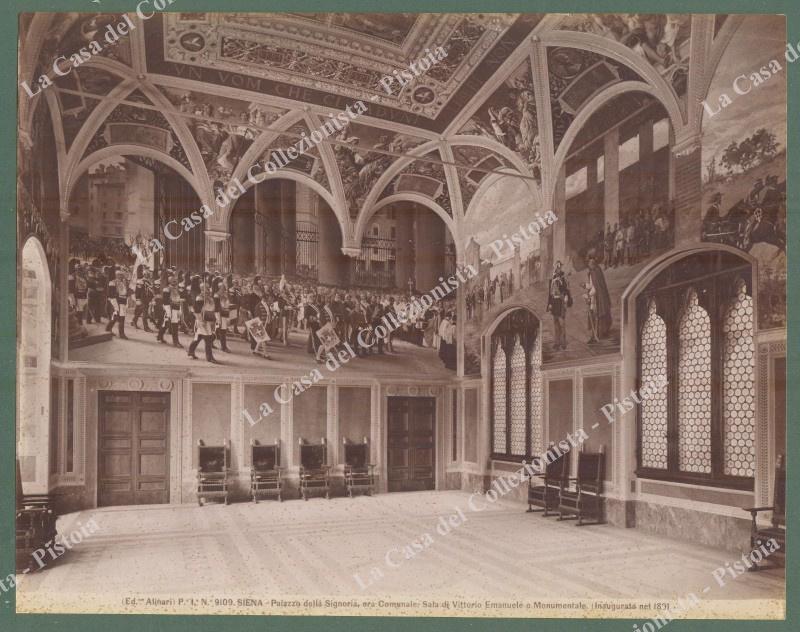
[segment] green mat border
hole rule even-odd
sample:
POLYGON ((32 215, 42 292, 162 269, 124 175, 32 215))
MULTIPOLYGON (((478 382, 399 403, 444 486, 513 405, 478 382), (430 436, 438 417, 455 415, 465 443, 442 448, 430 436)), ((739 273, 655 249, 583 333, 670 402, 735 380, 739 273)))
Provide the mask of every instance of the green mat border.
MULTIPOLYGON (((0 398, 3 420, 0 425, 0 579, 13 572, 14 558, 13 522, 14 492, 16 301, 16 105, 17 85, 18 13, 45 11, 134 11, 138 0, 29 0, 5 0, 0 8, 0 60, 1 103, 0 136, 4 150, 0 154, 0 317, 0 398)), ((168 632, 237 630, 259 632, 271 630, 343 632, 366 630, 460 631, 465 630, 519 631, 540 630, 634 630, 631 624, 645 622, 641 619, 630 620, 427 618, 246 616, 66 615, 15 615, 13 592, 0 593, 0 632, 60 630, 102 632, 112 628, 120 632, 164 631, 168 632)), ((469 12, 596 12, 707 13, 777 13, 787 15, 788 42, 800 41, 800 3, 795 1, 715 0, 642 0, 624 2, 619 0, 572 0, 563 2, 444 0, 433 3, 421 0, 327 0, 174 0, 171 11, 210 11, 469 12)), ((788 200, 789 270, 797 264, 798 226, 797 210, 798 194, 794 176, 800 176, 798 150, 790 140, 797 137, 800 114, 800 62, 788 65, 788 200)), ((787 565, 787 620, 779 622, 747 621, 676 620, 668 624, 670 630, 738 631, 798 629, 797 605, 798 564, 787 565)), ((788 529, 793 532, 798 523, 797 501, 800 489, 793 464, 798 462, 798 432, 796 412, 800 407, 800 389, 788 390, 787 442, 789 471, 788 529)), ((789 324, 787 346, 787 367, 789 384, 796 384, 798 338, 797 317, 798 295, 794 274, 788 287, 789 324)), ((789 537, 788 559, 797 560, 799 537, 789 537)))

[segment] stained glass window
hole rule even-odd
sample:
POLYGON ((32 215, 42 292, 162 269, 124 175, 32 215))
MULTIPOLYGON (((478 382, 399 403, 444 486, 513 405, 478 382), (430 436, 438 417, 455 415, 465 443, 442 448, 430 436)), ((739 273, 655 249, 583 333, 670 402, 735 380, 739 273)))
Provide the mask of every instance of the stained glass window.
POLYGON ((493 364, 493 417, 495 421, 494 426, 494 438, 493 452, 498 453, 506 453, 506 447, 506 375, 507 371, 506 362, 506 355, 501 345, 500 344, 495 352, 493 364))
MULTIPOLYGON (((661 388, 642 401, 641 430, 641 458, 643 466, 662 469, 666 469, 668 464, 668 451, 667 432, 668 428, 667 389, 661 388)), ((648 306, 648 316, 641 333, 641 385, 663 384, 667 378, 667 343, 666 326, 663 320, 657 313, 655 303, 651 300, 648 306)))
POLYGON ((686 472, 703 473, 711 473, 711 335, 709 314, 699 304, 696 291, 692 289, 688 294, 687 303, 679 323, 678 344, 678 423, 679 469, 686 472))
POLYGON ((755 460, 755 431, 756 401, 754 371, 755 367, 755 356, 752 326, 753 320, 753 301, 747 294, 744 282, 738 282, 737 287, 737 295, 726 311, 723 323, 723 410, 724 432, 723 437, 724 473, 733 476, 753 476, 755 460))
POLYGON ((526 456, 527 411, 526 404, 527 395, 526 388, 527 373, 526 364, 526 354, 517 337, 511 357, 510 368, 510 451, 512 455, 526 456))
POLYGON ((638 437, 638 476, 752 491, 755 472, 755 424, 756 412, 754 314, 751 264, 734 253, 709 250, 688 255, 660 271, 637 300, 639 388, 646 388, 648 384, 666 383, 666 388, 649 389, 637 409, 638 437))
POLYGON ((541 363, 542 348, 541 343, 541 335, 537 335, 531 354, 530 385, 531 440, 530 453, 533 455, 541 455, 544 451, 543 428, 543 403, 541 363))

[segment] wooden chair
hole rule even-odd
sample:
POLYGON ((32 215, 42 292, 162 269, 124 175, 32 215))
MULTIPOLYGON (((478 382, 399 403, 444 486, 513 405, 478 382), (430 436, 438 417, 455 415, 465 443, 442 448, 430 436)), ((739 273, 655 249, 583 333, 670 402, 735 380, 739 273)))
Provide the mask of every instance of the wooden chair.
MULTIPOLYGON (((778 550, 770 554, 769 559, 776 565, 785 565, 785 481, 786 477, 785 462, 785 456, 781 454, 777 457, 774 481, 773 496, 773 504, 769 506, 749 508, 744 510, 751 514, 751 535, 750 539, 751 551, 758 549, 763 546, 768 550, 772 548, 766 544, 773 538, 778 546, 778 550), (758 513, 771 510, 772 514, 770 526, 758 526, 757 521, 758 513)), ((760 570, 756 562, 749 570, 760 570)))
POLYGON ((228 505, 228 479, 229 447, 227 439, 220 446, 206 446, 202 440, 198 440, 198 457, 197 490, 198 503, 201 507, 208 498, 222 498, 224 503, 228 505))
POLYGON ((253 500, 256 504, 260 495, 277 496, 278 501, 282 501, 282 469, 280 465, 280 441, 276 439, 274 445, 262 445, 254 438, 251 442, 251 483, 250 492, 253 500))
POLYGON ((529 476, 528 502, 529 506, 527 512, 539 511, 532 508, 534 506, 543 508, 543 516, 547 517, 551 511, 555 513, 559 503, 559 496, 562 485, 569 476, 570 468, 570 453, 567 451, 548 463, 543 457, 534 457, 533 464, 544 464, 542 473, 542 465, 537 468, 541 473, 529 476))
POLYGON ((308 495, 311 490, 321 490, 324 494, 326 499, 330 499, 330 484, 329 475, 330 467, 327 463, 327 445, 324 437, 319 444, 308 444, 304 439, 300 438, 300 492, 303 499, 308 501, 308 495))
POLYGON ((369 463, 369 445, 368 440, 365 436, 362 443, 350 443, 347 439, 343 438, 345 464, 344 469, 345 486, 347 494, 352 498, 354 489, 364 489, 367 495, 371 496, 375 486, 374 464, 369 463))
POLYGON ((56 524, 56 517, 50 506, 50 500, 48 495, 24 495, 22 486, 19 459, 16 459, 16 510, 15 514, 16 556, 16 571, 22 572, 39 568, 38 564, 34 566, 33 552, 49 547, 57 535, 56 524))
POLYGON ((602 523, 603 505, 602 501, 604 470, 604 446, 596 453, 581 451, 578 455, 578 465, 577 478, 563 478, 560 486, 558 510, 559 514, 559 520, 563 520, 565 515, 578 517, 578 526, 583 526, 585 519, 593 520, 596 525, 602 523))

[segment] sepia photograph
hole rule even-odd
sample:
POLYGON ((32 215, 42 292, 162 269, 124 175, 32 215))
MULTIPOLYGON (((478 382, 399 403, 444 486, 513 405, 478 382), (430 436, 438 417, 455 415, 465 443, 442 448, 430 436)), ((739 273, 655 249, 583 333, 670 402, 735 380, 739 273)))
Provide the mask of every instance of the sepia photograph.
POLYGON ((67 12, 20 12, 17 17, 16 325, 15 410, 15 571, 0 580, 3 596, 14 590, 16 614, 259 615, 608 619, 636 632, 655 632, 677 619, 783 620, 786 616, 787 324, 787 79, 800 51, 778 13, 378 13, 234 12, 220 1, 215 12, 188 12, 183 0, 144 0, 114 13, 97 0, 67 12))

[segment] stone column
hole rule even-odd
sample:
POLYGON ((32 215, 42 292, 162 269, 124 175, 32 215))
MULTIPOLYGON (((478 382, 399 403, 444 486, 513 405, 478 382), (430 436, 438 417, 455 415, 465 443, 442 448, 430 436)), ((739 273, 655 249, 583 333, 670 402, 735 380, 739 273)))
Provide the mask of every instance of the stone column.
POLYGON ((281 232, 283 241, 282 246, 282 261, 281 272, 291 277, 296 275, 296 190, 299 184, 290 180, 280 180, 276 182, 280 214, 281 232))
POLYGON ((206 229, 205 232, 205 269, 211 271, 223 273, 231 272, 231 246, 230 233, 222 231, 206 229))
POLYGON ((281 221, 280 209, 276 195, 275 180, 266 180, 255 185, 255 212, 261 216, 263 223, 263 253, 256 255, 256 267, 263 273, 276 276, 281 274, 282 254, 281 221))
POLYGON ((426 292, 439 283, 438 278, 444 274, 445 244, 445 235, 442 220, 429 209, 417 208, 415 212, 414 237, 415 249, 415 276, 417 289, 421 291, 426 292))
POLYGON ((321 284, 336 285, 346 285, 348 281, 347 274, 349 259, 342 251, 342 237, 338 220, 333 211, 324 200, 320 200, 318 207, 318 246, 317 251, 318 279, 321 284))
POLYGON ((229 228, 232 235, 232 270, 237 273, 246 274, 252 273, 256 268, 256 258, 255 245, 257 238, 255 211, 255 191, 251 187, 236 203, 229 220, 229 228))
POLYGON ((408 204, 396 204, 392 206, 396 212, 395 265, 395 286, 407 291, 409 277, 413 276, 414 271, 413 246, 413 207, 408 204))
POLYGON ((700 239, 702 214, 701 203, 702 168, 701 155, 701 148, 699 135, 695 134, 686 138, 680 139, 672 149, 673 164, 675 172, 674 227, 674 246, 678 247, 696 242, 700 239))
POLYGON ((268 217, 262 214, 256 209, 253 216, 254 220, 253 267, 257 274, 262 275, 266 273, 267 240, 268 228, 268 217))
POLYGON ((653 153, 653 121, 649 119, 641 123, 639 130, 639 163, 640 199, 641 203, 640 210, 648 210, 652 207, 654 200, 655 179, 663 175, 660 173, 656 173, 654 168, 653 153))
POLYGON ((604 194, 604 229, 607 222, 612 226, 619 221, 619 128, 615 127, 604 135, 604 180, 603 184, 604 194))

